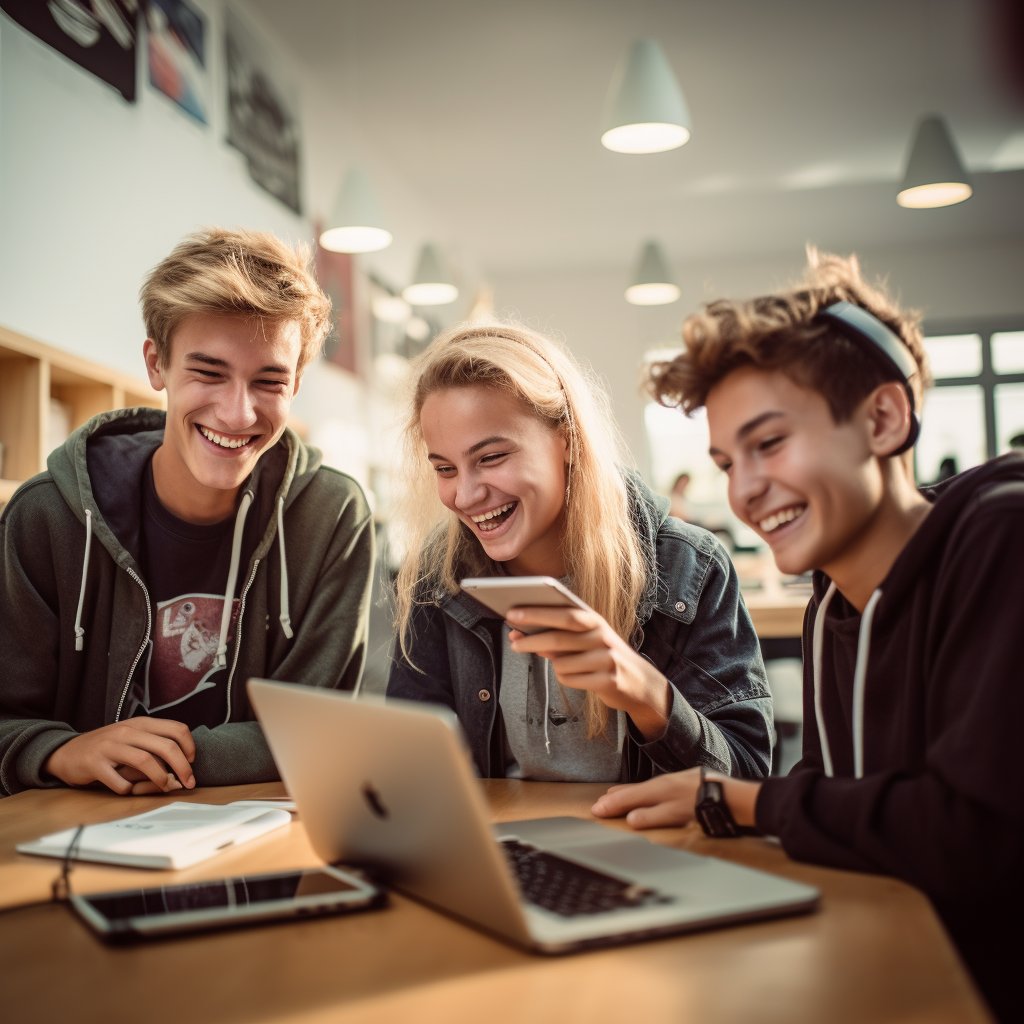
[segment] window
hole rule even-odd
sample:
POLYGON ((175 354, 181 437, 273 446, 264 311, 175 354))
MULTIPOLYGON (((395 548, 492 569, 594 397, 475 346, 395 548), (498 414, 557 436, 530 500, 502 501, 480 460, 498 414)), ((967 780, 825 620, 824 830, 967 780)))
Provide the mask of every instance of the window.
POLYGON ((1010 450, 1011 439, 1024 434, 1024 332, 1018 323, 958 324, 952 323, 927 325, 925 342, 936 384, 926 395, 922 415, 922 433, 914 456, 918 481, 929 482, 969 468, 1010 450))

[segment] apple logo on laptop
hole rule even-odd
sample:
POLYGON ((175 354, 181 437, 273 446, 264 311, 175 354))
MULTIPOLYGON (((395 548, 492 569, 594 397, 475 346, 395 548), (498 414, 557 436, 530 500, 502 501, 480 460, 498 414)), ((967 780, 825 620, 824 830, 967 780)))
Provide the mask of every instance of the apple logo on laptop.
POLYGON ((362 788, 362 794, 367 804, 374 815, 383 820, 388 818, 389 814, 379 795, 373 787, 371 783, 365 782, 362 788))

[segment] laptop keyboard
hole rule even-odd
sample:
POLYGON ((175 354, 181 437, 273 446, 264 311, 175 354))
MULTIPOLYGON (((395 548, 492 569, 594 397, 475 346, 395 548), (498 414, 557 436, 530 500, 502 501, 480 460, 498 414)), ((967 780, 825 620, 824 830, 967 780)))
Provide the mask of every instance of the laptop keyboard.
POLYGON ((499 842, 517 879, 524 901, 564 917, 573 917, 672 902, 671 897, 604 874, 516 840, 503 840, 499 842))

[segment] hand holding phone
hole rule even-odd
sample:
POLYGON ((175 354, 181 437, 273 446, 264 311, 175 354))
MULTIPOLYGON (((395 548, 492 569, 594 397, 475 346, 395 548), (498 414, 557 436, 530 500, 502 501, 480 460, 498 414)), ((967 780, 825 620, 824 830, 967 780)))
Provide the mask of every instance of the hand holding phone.
POLYGON ((665 676, 630 647, 599 614, 552 577, 491 577, 461 580, 462 589, 505 618, 514 629, 510 636, 512 650, 520 654, 536 654, 549 660, 559 684, 592 692, 608 707, 625 711, 649 741, 663 734, 672 703, 671 689, 665 676))

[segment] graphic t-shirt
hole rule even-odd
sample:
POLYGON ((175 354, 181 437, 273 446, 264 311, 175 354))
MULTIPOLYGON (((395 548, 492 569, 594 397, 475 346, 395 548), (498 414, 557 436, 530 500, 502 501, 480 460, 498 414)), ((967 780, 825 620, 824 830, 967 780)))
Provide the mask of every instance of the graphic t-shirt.
MULTIPOLYGON (((230 561, 235 516, 214 525, 197 525, 181 520, 166 509, 157 497, 150 459, 143 477, 140 563, 152 603, 151 640, 135 672, 129 696, 129 716, 147 715, 181 721, 191 729, 204 725, 211 728, 224 722, 226 712, 226 680, 231 661, 239 601, 233 596, 226 668, 214 669, 230 561)), ((244 565, 239 574, 239 582, 244 575, 244 565)))

